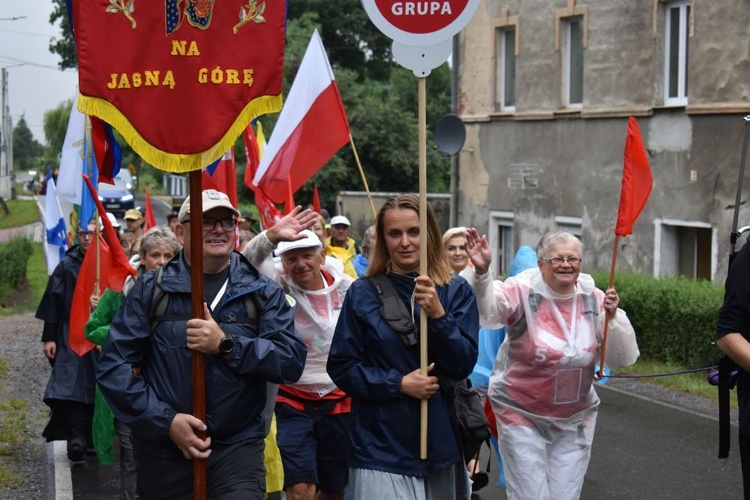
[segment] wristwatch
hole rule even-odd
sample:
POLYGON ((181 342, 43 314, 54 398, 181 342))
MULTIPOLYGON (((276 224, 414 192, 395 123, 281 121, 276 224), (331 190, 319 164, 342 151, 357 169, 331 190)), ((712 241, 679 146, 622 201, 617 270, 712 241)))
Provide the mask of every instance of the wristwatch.
POLYGON ((234 338, 230 336, 226 336, 220 341, 219 348, 220 353, 225 354, 231 354, 234 348, 235 342, 234 338))

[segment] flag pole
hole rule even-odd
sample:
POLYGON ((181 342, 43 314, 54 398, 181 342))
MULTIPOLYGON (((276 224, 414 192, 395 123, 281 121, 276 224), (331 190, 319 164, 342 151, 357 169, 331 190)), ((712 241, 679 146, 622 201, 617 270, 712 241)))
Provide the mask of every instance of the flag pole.
POLYGON ((371 194, 369 188, 368 183, 355 146, 351 132, 349 135, 350 146, 351 145, 355 160, 358 166, 360 174, 362 178, 367 197, 370 205, 373 216, 373 221, 377 219, 377 215, 371 194))
MULTIPOLYGON (((420 231, 420 275, 428 275, 427 218, 426 183, 426 80, 423 76, 418 81, 418 109, 419 149, 419 189, 420 231)), ((427 315, 425 310, 421 307, 420 312, 420 373, 428 377, 427 364, 427 348, 428 336, 427 315)), ((420 459, 427 460, 428 407, 428 399, 421 399, 420 439, 420 459)))
MULTIPOLYGON (((100 229, 98 221, 97 222, 98 216, 94 220, 96 221, 95 226, 95 240, 96 262, 96 267, 95 280, 94 287, 92 295, 98 298, 99 296, 101 274, 100 263, 101 256, 100 253, 100 240, 99 242, 100 229)), ((98 211, 94 213, 98 213, 98 211)))
MULTIPOLYGON (((203 318, 204 293, 203 288, 203 265, 202 256, 203 252, 202 219, 202 173, 200 169, 190 172, 190 211, 193 222, 190 226, 190 236, 191 300, 191 318, 203 318)), ((206 409, 205 358, 204 354, 198 351, 192 351, 192 387, 193 415, 204 423, 206 422, 206 409)), ((194 472, 193 483, 195 500, 205 500, 207 496, 207 471, 205 459, 194 459, 194 472)), ((206 431, 197 430, 196 434, 201 439, 206 439, 206 431)))
MULTIPOLYGON (((600 357, 599 370, 596 374, 600 377, 604 377, 604 367, 609 320, 608 313, 605 312, 606 315, 605 320, 603 335, 600 353, 600 357)), ((608 289, 613 287, 614 283, 615 270, 620 236, 616 234, 615 237, 612 262, 610 272, 608 289)))

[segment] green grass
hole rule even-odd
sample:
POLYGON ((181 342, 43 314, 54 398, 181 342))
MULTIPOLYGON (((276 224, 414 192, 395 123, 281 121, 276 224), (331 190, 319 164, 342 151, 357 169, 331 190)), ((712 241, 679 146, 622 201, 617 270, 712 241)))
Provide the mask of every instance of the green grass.
MULTIPOLYGON (((639 379, 647 382, 663 386, 674 390, 699 396, 712 400, 718 404, 718 392, 716 387, 711 385, 707 381, 707 372, 702 372, 659 377, 652 377, 639 379)), ((619 370, 614 374, 619 375, 645 375, 669 373, 681 371, 687 369, 672 363, 668 363, 647 359, 639 359, 635 365, 619 370)), ((737 408, 736 398, 730 398, 732 408, 737 408)), ((702 368, 700 367, 690 367, 693 368, 702 368)))
MULTIPOLYGON (((0 317, 32 311, 35 311, 40 301, 46 287, 48 279, 46 260, 43 247, 41 243, 34 243, 32 255, 29 257, 27 271, 27 282, 23 291, 24 300, 8 307, 0 308, 0 317)), ((19 290, 12 290, 10 294, 18 294, 19 290)), ((5 298, 0 294, 0 299, 5 298)))
MULTIPOLYGON (((16 451, 20 442, 28 432, 30 425, 29 402, 19 399, 0 402, 0 486, 8 487, 18 483, 20 479, 12 470, 16 451)), ((7 360, 0 358, 0 391, 4 387, 2 381, 7 375, 7 360)))
POLYGON ((26 200, 12 199, 5 202, 10 212, 7 215, 0 207, 0 229, 5 229, 23 226, 40 220, 40 216, 38 207, 36 201, 32 200, 26 200))

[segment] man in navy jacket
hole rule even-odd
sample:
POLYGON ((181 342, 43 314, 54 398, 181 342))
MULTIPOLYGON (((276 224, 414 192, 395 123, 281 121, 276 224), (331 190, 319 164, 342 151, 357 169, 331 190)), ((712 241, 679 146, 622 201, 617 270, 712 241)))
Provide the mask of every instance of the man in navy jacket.
POLYGON ((293 313, 281 288, 259 274, 244 257, 233 251, 237 212, 225 194, 212 190, 204 190, 202 216, 191 216, 188 197, 180 210, 177 234, 184 242, 184 250, 164 267, 159 281, 157 271, 145 274, 129 294, 111 326, 109 338, 102 352, 97 379, 117 418, 132 427, 139 493, 143 499, 192 498, 192 459, 207 459, 208 497, 213 498, 263 498, 265 483, 263 461, 265 425, 262 413, 266 400, 266 382, 293 383, 302 375, 307 348, 294 330, 293 313), (191 290, 190 275, 190 224, 202 224, 204 283, 204 318, 190 319, 191 290), (192 415, 191 367, 193 350, 206 354, 206 423, 192 415), (152 318, 153 296, 157 286, 170 298, 162 317, 152 318), (248 310, 247 294, 255 306, 255 319, 248 310), (196 432, 206 430, 207 439, 200 439, 196 432))

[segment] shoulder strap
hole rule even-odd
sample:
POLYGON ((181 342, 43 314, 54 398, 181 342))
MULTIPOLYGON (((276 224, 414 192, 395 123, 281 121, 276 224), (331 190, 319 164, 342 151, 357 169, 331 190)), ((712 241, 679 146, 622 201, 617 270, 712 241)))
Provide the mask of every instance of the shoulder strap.
MULTIPOLYGON (((151 331, 153 332, 160 322, 167 321, 187 320, 191 318, 190 310, 174 314, 166 314, 169 302, 169 294, 162 289, 161 284, 163 273, 163 267, 158 269, 151 304, 150 313, 151 323, 151 331)), ((258 310, 254 293, 247 293, 242 296, 243 306, 247 317, 239 317, 234 313, 230 312, 221 314, 217 319, 218 322, 227 323, 252 323, 257 327, 259 319, 258 310)))
POLYGON ((161 282, 163 274, 163 267, 160 267, 157 272, 157 275, 152 296, 150 312, 151 326, 151 332, 153 332, 160 322, 165 320, 165 316, 164 315, 168 305, 169 299, 169 295, 161 287, 161 282))
POLYGON ((383 272, 366 278, 374 289, 381 303, 380 312, 384 319, 406 347, 412 347, 418 344, 419 339, 417 327, 412 319, 410 314, 405 305, 398 295, 389 278, 383 272))

